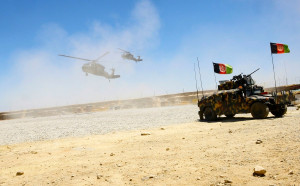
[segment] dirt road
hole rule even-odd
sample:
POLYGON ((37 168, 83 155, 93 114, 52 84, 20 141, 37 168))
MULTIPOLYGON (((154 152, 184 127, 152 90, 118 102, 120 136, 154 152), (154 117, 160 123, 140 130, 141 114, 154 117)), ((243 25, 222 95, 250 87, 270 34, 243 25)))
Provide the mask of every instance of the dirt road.
POLYGON ((226 185, 296 185, 300 183, 300 111, 289 111, 284 118, 278 118, 270 117, 264 120, 253 120, 250 115, 240 115, 236 118, 230 120, 223 118, 216 122, 195 122, 142 130, 133 130, 126 132, 118 132, 102 135, 94 135, 81 138, 74 138, 56 139, 49 141, 40 141, 0 146, 0 185, 226 185), (267 171, 264 177, 256 177, 252 175, 255 165, 263 166, 267 171), (23 172, 23 175, 16 176, 17 171, 23 172), (262 143, 256 144, 257 140, 261 140, 262 143))

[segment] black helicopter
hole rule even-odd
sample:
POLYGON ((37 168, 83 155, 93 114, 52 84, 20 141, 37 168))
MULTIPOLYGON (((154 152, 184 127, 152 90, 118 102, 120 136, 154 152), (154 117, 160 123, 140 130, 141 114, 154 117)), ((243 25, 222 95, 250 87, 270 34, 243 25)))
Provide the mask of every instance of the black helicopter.
POLYGON ((123 52, 123 54, 121 56, 123 59, 132 60, 136 62, 136 63, 142 61, 144 60, 139 57, 141 56, 137 56, 137 58, 134 57, 133 54, 132 54, 129 52, 119 48, 117 48, 123 52))
POLYGON ((115 70, 116 69, 112 69, 111 68, 112 72, 110 75, 109 73, 105 71, 105 67, 97 62, 99 61, 99 60, 109 53, 108 51, 98 58, 94 60, 92 60, 81 58, 71 56, 63 55, 58 55, 60 56, 72 58, 81 60, 86 61, 88 61, 88 63, 85 63, 82 67, 82 71, 86 73, 86 77, 89 73, 91 74, 99 76, 102 76, 110 80, 111 79, 121 78, 120 77, 120 75, 116 75, 114 74, 115 70))

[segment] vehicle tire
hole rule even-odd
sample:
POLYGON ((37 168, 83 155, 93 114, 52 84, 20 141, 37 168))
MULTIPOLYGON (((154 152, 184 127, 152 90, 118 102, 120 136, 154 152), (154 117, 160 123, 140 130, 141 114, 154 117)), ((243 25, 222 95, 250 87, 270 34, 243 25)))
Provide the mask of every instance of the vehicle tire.
POLYGON ((260 102, 258 102, 254 103, 251 107, 251 116, 252 114, 253 118, 258 119, 263 119, 267 117, 269 113, 269 109, 268 106, 260 102))
POLYGON ((281 107, 274 110, 271 110, 271 113, 276 117, 282 117, 285 113, 286 115, 287 109, 287 105, 284 105, 284 107, 281 107))
POLYGON ((228 118, 232 118, 236 115, 234 114, 226 114, 224 115, 228 118))
POLYGON ((206 108, 205 108, 204 112, 205 120, 209 121, 213 121, 217 119, 217 116, 215 112, 212 108, 213 107, 208 107, 206 108))
POLYGON ((200 120, 203 120, 203 112, 199 111, 198 113, 200 120))

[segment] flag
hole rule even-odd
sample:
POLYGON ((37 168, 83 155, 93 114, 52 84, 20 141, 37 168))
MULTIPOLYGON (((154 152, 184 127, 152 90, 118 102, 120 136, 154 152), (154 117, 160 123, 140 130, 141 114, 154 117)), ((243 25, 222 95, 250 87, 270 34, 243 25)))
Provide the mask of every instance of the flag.
POLYGON ((270 43, 271 51, 272 54, 279 54, 286 53, 290 53, 290 51, 288 47, 288 45, 284 44, 274 43, 270 43))
POLYGON ((225 64, 213 63, 214 68, 214 72, 216 73, 223 74, 231 74, 233 70, 232 68, 233 67, 227 64, 225 64))

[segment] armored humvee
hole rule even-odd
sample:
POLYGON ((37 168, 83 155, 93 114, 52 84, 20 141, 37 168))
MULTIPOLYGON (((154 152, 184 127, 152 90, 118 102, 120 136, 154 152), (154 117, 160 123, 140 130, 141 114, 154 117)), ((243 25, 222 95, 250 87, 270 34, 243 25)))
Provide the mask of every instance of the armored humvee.
POLYGON ((260 69, 257 70, 248 75, 241 74, 233 77, 230 81, 220 81, 220 85, 218 85, 218 91, 212 95, 207 97, 203 97, 198 102, 200 120, 212 121, 217 119, 217 116, 225 115, 225 116, 230 118, 235 116, 235 114, 242 113, 251 113, 254 118, 259 119, 263 119, 267 117, 270 111, 275 117, 282 117, 286 113, 288 104, 291 104, 291 100, 293 100, 294 94, 290 91, 286 92, 284 91, 277 93, 275 92, 271 94, 267 92, 265 92, 262 86, 257 86, 251 76, 255 72, 260 69))

